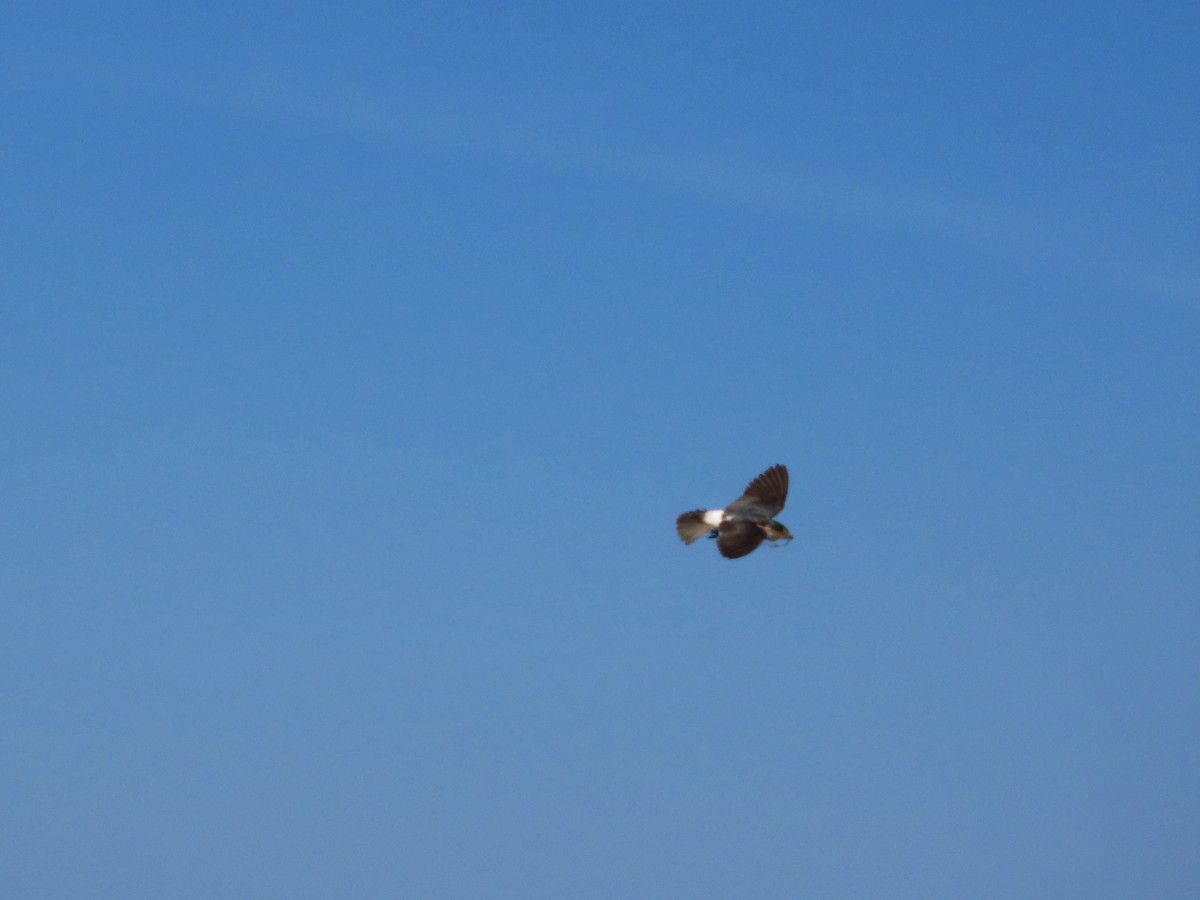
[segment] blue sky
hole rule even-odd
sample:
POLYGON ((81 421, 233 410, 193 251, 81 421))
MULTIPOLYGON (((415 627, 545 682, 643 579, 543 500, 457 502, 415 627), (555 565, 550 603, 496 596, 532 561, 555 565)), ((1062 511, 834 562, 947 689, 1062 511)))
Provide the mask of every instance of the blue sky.
POLYGON ((208 4, 204 9, 14 2, 0 15, 0 374, 2 759, 0 894, 24 898, 622 897, 1193 898, 1200 889, 1200 438, 1197 13, 1193 4, 532 4, 208 4), (732 562, 675 538, 675 514, 732 500, 755 474, 777 461, 791 467, 790 544, 732 562))

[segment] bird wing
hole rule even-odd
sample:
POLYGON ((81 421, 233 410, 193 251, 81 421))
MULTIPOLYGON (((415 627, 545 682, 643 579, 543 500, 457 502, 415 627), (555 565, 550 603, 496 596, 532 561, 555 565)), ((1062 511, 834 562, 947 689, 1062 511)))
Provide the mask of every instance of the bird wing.
POLYGON ((722 522, 718 528, 719 533, 717 541, 718 549, 722 556, 732 559, 739 558, 749 554, 754 550, 764 541, 765 537, 763 530, 757 525, 746 521, 728 520, 722 522))
POLYGON ((729 506, 728 511, 736 515, 754 515, 759 514, 768 519, 774 518, 785 506, 789 484, 788 470, 785 465, 778 464, 769 468, 754 479, 747 487, 743 495, 729 506))

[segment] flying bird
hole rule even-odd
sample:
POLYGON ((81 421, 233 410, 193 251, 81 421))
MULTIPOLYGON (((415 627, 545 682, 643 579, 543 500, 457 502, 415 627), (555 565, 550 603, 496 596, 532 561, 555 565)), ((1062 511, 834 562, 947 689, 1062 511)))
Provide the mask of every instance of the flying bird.
POLYGON ((696 510, 684 513, 677 518, 677 533, 687 545, 705 536, 715 538, 720 555, 730 559, 739 558, 750 554, 764 541, 792 540, 793 536, 784 525, 773 518, 784 509, 789 485, 787 466, 777 464, 763 472, 748 485, 741 497, 722 510, 696 510))

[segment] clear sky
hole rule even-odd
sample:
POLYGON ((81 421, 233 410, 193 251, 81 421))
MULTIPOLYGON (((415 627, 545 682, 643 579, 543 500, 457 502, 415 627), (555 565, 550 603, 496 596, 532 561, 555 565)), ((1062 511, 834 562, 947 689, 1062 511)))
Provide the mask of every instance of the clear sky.
POLYGON ((58 4, 17 0, 0 12, 0 788, 0 895, 9 898, 946 898, 1195 898, 1200 892, 1200 23, 1196 3, 658 2, 58 4), (673 531, 679 511, 731 502, 755 474, 779 461, 791 468, 790 545, 727 562, 708 541, 684 548, 673 531))

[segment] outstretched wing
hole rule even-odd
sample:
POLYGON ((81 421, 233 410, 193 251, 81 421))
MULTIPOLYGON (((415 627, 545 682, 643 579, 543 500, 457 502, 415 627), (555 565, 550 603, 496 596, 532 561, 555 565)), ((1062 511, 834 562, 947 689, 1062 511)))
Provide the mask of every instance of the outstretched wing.
POLYGON ((727 520, 720 523, 717 543, 718 549, 722 556, 732 559, 739 558, 749 554, 761 544, 765 538, 762 528, 750 522, 734 520, 727 520))
POLYGON ((777 464, 763 472, 748 485, 742 497, 732 503, 727 510, 732 514, 746 516, 760 516, 767 519, 773 519, 785 506, 789 484, 788 470, 783 464, 777 464))

